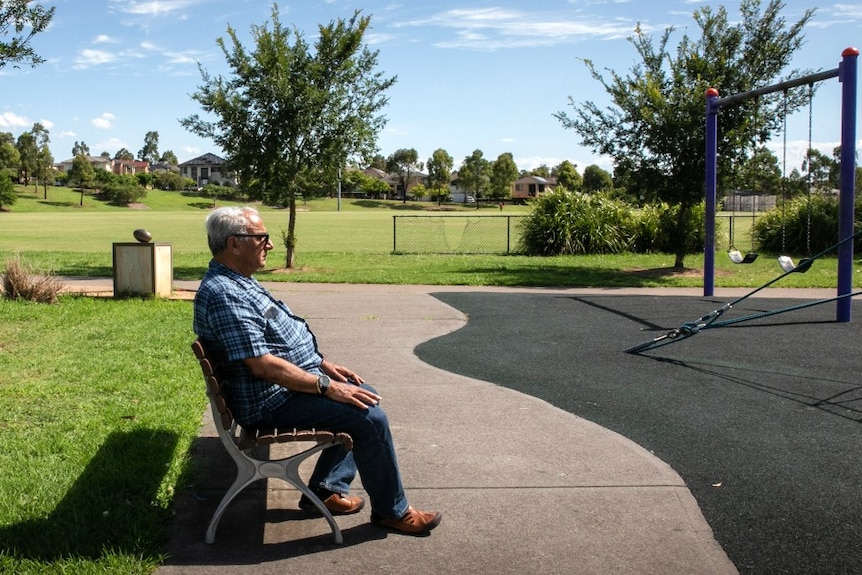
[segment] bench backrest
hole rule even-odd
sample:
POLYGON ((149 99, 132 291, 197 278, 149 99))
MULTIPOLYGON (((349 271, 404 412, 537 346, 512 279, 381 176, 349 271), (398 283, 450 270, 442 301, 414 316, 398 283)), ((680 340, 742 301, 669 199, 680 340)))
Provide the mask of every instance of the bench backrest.
POLYGON ((220 438, 226 444, 231 443, 240 450, 277 443, 308 441, 323 443, 338 442, 348 451, 352 449, 353 443, 350 435, 342 432, 337 433, 314 429, 280 429, 270 428, 250 429, 241 427, 233 416, 227 391, 217 371, 218 362, 210 354, 202 341, 198 339, 192 343, 192 349, 199 362, 206 384, 206 392, 210 402, 214 420, 216 421, 220 438))

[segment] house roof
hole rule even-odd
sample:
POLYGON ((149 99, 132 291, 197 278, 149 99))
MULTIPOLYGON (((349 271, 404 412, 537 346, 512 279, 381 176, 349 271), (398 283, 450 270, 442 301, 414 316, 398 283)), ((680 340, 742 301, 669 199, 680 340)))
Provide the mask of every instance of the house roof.
POLYGON ((224 159, 212 153, 208 153, 179 164, 180 167, 190 165, 199 165, 203 164, 210 165, 220 165, 225 163, 224 159))
POLYGON ((515 183, 533 183, 549 185, 554 185, 556 180, 544 178, 539 176, 530 175, 519 178, 515 183))
MULTIPOLYGON (((102 156, 87 156, 88 161, 91 163, 109 163, 113 161, 109 158, 106 158, 102 156)), ((72 163, 74 160, 74 158, 71 158, 57 163, 61 164, 72 163)))

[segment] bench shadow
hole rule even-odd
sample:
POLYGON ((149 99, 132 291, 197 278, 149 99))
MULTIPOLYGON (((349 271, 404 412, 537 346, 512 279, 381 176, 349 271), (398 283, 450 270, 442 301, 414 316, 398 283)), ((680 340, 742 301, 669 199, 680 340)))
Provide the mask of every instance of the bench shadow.
POLYGON ((5 551, 11 556, 24 560, 50 562, 68 558, 97 559, 104 556, 105 550, 132 555, 158 557, 160 549, 157 526, 168 519, 168 511, 154 504, 161 483, 163 471, 171 460, 178 441, 177 434, 164 430, 139 429, 132 431, 115 432, 109 435, 89 464, 53 511, 44 517, 25 521, 0 528, 0 540, 5 551))
POLYGON ((259 480, 241 492, 231 503, 221 518, 213 545, 204 542, 206 530, 216 508, 237 474, 236 467, 218 437, 203 436, 195 439, 190 450, 190 461, 193 468, 188 486, 176 495, 166 551, 167 557, 163 565, 249 565, 341 549, 372 540, 386 538, 386 532, 367 523, 353 527, 342 528, 343 544, 335 544, 328 526, 322 517, 310 518, 298 509, 267 508, 268 489, 275 487, 290 489, 287 483, 277 480, 259 480), (267 542, 266 527, 277 530, 277 541, 267 542))

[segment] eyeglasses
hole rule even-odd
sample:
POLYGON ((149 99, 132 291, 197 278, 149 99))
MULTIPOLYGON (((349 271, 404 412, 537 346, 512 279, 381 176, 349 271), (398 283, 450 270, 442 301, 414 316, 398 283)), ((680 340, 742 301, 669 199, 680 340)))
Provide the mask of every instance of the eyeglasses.
POLYGON ((261 234, 233 234, 234 237, 250 238, 254 238, 257 240, 263 240, 258 242, 266 246, 270 240, 270 235, 267 233, 263 233, 261 234))

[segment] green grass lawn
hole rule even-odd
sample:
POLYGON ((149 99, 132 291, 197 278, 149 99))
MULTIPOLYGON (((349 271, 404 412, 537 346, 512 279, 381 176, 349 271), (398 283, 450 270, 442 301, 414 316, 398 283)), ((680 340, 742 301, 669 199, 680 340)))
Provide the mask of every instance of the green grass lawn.
MULTIPOLYGON (((336 210, 336 200, 328 198, 299 203, 296 266, 289 271, 284 269, 285 250, 279 237, 288 224, 287 210, 260 207, 276 247, 269 255, 268 269, 258 274, 258 279, 272 281, 353 283, 389 283, 435 285, 701 287, 703 255, 692 255, 686 258, 687 273, 672 271, 673 256, 666 254, 625 254, 610 256, 529 257, 518 255, 393 255, 393 215, 415 214, 438 215, 524 215, 528 208, 508 205, 502 213, 496 206, 445 206, 445 211, 430 203, 342 199, 340 212, 336 210)), ((134 208, 110 206, 86 195, 83 207, 78 206, 81 194, 71 189, 49 187, 47 202, 31 188, 19 189, 19 201, 7 212, 0 212, 0 259, 20 254, 24 261, 50 274, 82 276, 112 276, 112 243, 133 241, 132 230, 143 227, 152 233, 155 241, 172 243, 175 279, 193 280, 201 277, 209 260, 203 223, 213 201, 193 194, 150 190, 142 205, 134 208)), ((716 257, 715 285, 719 287, 757 287, 781 274, 774 255, 763 255, 753 265, 735 265, 721 252, 716 257)), ((793 274, 776 287, 835 287, 836 258, 824 257, 807 274, 793 274)), ((746 238, 750 219, 740 218, 736 238, 746 238)))
POLYGON ((11 574, 74 573, 144 574, 152 572, 163 558, 163 546, 174 491, 190 471, 187 450, 197 434, 205 404, 200 373, 191 355, 190 302, 149 299, 119 300, 64 296, 58 305, 40 305, 0 299, 0 404, 3 408, 0 442, 0 572, 11 574))
MULTIPOLYGON (((191 354, 191 303, 153 299, 118 300, 63 296, 55 306, 0 299, 0 430, 0 573, 147 574, 160 564, 173 493, 195 475, 187 454, 206 404, 198 368, 191 354)), ((702 286, 702 255, 688 256, 685 274, 672 269, 673 255, 637 254, 541 258, 518 255, 398 255, 392 253, 393 214, 501 215, 497 206, 447 206, 443 210, 429 203, 344 200, 339 211, 333 198, 301 203, 297 227, 297 267, 286 271, 279 232, 287 226, 286 210, 260 208, 277 246, 258 278, 269 281, 522 286, 702 286)), ((19 202, 0 214, 0 260, 20 254, 24 263, 57 275, 112 276, 112 243, 133 241, 132 230, 145 227, 157 241, 172 244, 175 279, 200 279, 209 260, 203 223, 213 201, 190 194, 151 191, 139 207, 110 206, 75 191, 51 187, 45 200, 41 190, 19 189, 19 202)), ((716 286, 757 287, 782 274, 773 256, 761 256, 753 265, 734 265, 722 254, 716 256, 716 286)), ((791 274, 776 287, 835 287, 835 258, 824 258, 805 274, 791 274)), ((503 215, 525 214, 527 208, 506 206, 503 215)))

